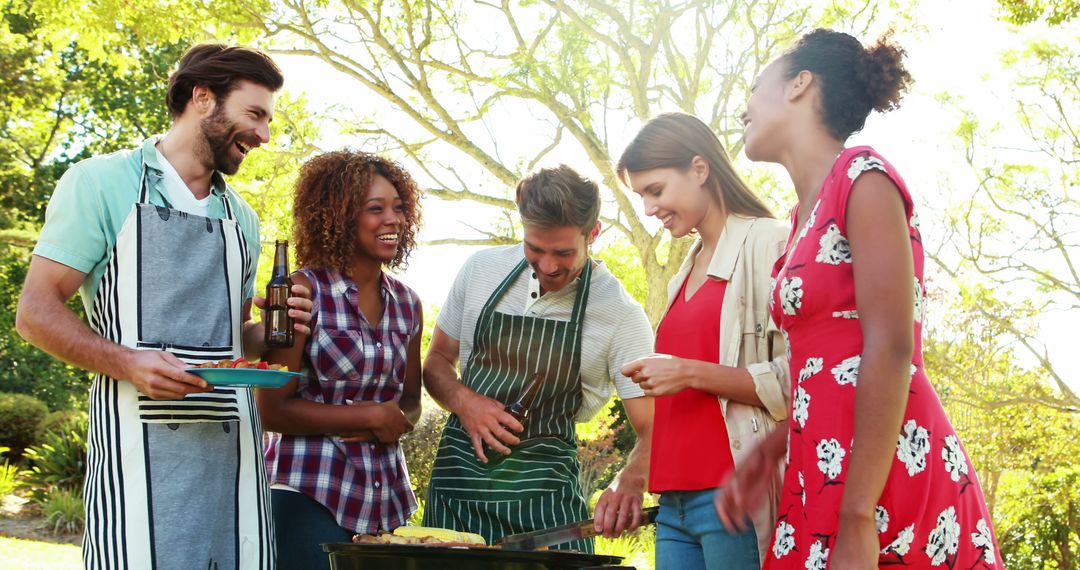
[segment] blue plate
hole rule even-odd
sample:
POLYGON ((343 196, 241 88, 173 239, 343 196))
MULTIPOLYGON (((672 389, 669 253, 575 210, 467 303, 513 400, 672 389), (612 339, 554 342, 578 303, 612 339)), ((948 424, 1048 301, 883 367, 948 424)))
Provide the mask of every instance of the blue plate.
POLYGON ((201 377, 208 383, 215 386, 230 387, 261 387, 276 388, 281 387, 288 383, 292 378, 302 376, 302 373, 273 370, 266 370, 250 368, 190 368, 186 371, 201 377))

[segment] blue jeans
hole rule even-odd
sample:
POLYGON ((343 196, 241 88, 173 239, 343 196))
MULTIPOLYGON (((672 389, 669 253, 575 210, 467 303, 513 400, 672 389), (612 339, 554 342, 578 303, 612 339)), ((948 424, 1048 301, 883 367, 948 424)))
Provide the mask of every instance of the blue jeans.
POLYGON ((669 491, 661 494, 659 502, 660 509, 656 521, 656 547, 655 552, 656 570, 758 570, 760 566, 756 535, 752 526, 747 531, 737 534, 728 533, 721 524, 713 503, 714 489, 697 491, 669 491))
POLYGON ((326 507, 302 493, 281 489, 271 489, 272 510, 275 527, 278 570, 314 570, 330 568, 329 555, 321 549, 321 543, 334 543, 351 542, 351 537, 355 533, 339 526, 333 515, 326 507))

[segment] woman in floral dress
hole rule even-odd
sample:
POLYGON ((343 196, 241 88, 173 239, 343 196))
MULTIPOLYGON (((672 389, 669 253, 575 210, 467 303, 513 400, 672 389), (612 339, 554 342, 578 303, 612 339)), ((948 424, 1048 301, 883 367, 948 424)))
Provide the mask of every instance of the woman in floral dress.
MULTIPOLYGON (((804 36, 790 51, 767 67, 756 81, 744 115, 746 155, 753 160, 781 163, 788 171, 800 197, 786 251, 775 267, 772 314, 789 341, 792 382, 792 410, 787 431, 788 462, 776 528, 765 568, 856 569, 896 566, 954 569, 1003 568, 983 494, 973 468, 924 371, 921 349, 924 256, 917 218, 906 185, 894 168, 870 147, 843 148, 845 139, 862 128, 870 110, 893 110, 911 79, 901 62, 904 52, 885 37, 868 50, 850 35, 818 29, 804 36)), ((785 449, 783 436, 774 436, 756 449, 757 463, 741 471, 716 500, 722 521, 736 527, 743 524, 745 509, 756 501, 761 474, 785 449)))

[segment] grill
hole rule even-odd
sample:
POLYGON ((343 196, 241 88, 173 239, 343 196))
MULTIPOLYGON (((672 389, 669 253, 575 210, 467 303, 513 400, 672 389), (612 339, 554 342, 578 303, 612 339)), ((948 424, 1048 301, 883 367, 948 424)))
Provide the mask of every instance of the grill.
POLYGON ((593 555, 569 551, 512 551, 486 547, 449 547, 428 545, 374 544, 346 543, 328 543, 321 546, 328 553, 332 570, 570 570, 632 568, 621 566, 622 557, 602 555, 593 555))

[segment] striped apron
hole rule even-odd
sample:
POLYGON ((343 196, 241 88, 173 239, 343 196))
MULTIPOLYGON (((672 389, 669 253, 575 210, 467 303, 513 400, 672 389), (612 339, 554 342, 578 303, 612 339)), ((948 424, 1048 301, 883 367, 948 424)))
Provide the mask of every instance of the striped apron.
MULTIPOLYGON (((175 569, 179 570, 272 569, 274 565, 267 480, 261 454, 261 430, 251 389, 221 388, 173 401, 153 401, 136 390, 132 383, 97 374, 91 386, 89 406, 88 470, 85 484, 86 522, 82 556, 88 569, 175 569)), ((123 223, 98 290, 90 321, 92 329, 107 339, 130 348, 167 351, 190 364, 241 356, 242 352, 242 283, 255 269, 227 195, 222 195, 226 219, 212 219, 149 203, 148 171, 144 164, 137 203, 123 223)))
MULTIPOLYGON (((423 524, 482 534, 489 544, 502 536, 541 529, 588 518, 588 509, 579 484, 575 418, 582 401, 580 375, 582 323, 589 292, 592 262, 587 261, 581 275, 570 321, 563 321, 506 314, 494 311, 499 300, 528 265, 524 258, 491 295, 480 313, 474 337, 474 346, 463 374, 462 382, 477 393, 507 404, 516 399, 536 371, 546 372, 546 380, 531 409, 520 442, 507 457, 495 452, 487 465, 480 463, 457 415, 449 416, 432 470, 423 524)), ((570 542, 553 547, 593 553, 593 539, 570 542)))

